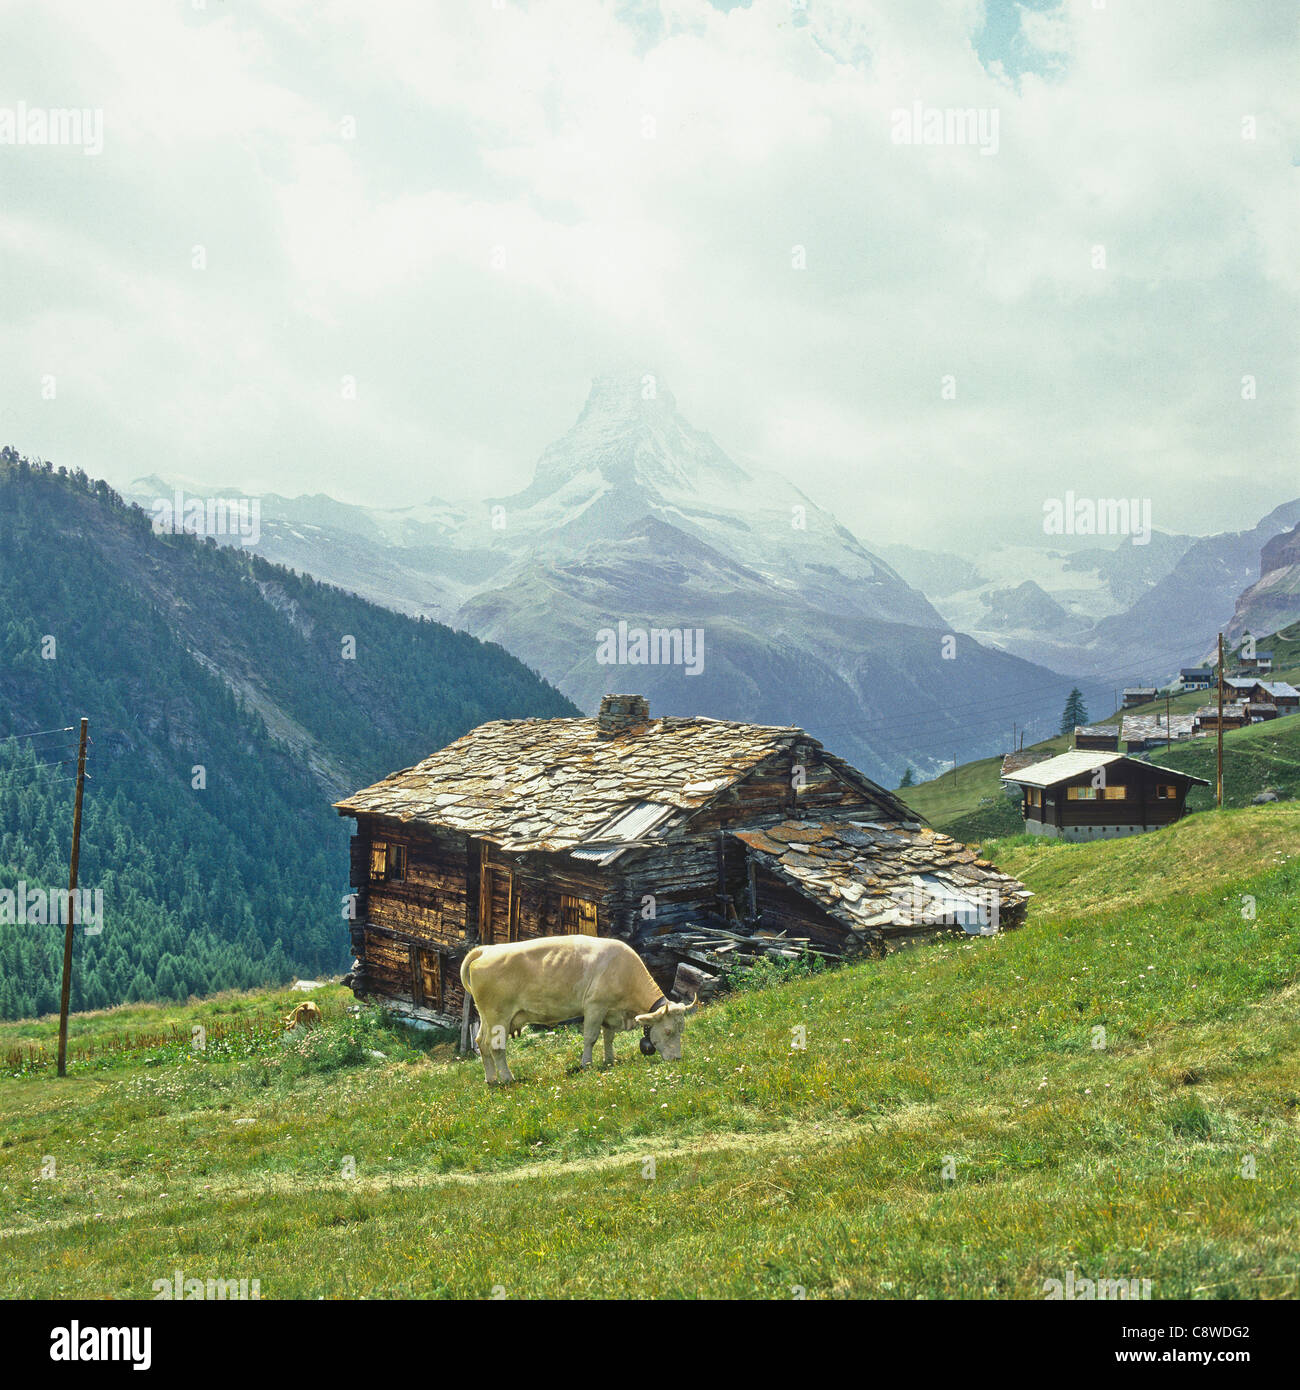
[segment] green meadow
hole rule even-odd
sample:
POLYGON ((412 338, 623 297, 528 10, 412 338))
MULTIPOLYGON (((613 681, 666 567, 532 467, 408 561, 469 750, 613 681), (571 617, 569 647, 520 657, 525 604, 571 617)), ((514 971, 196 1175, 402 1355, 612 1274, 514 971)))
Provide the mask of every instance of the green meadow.
POLYGON ((1155 834, 1111 843, 987 842, 983 851, 1036 890, 1024 928, 987 938, 950 938, 878 961, 767 981, 708 1006, 688 1026, 682 1063, 643 1058, 625 1034, 612 1070, 578 1071, 579 1036, 565 1029, 530 1034, 511 1045, 516 1086, 487 1089, 477 1060, 457 1058, 450 1038, 410 1032, 333 984, 311 994, 326 1015, 320 1029, 286 1036, 280 1022, 302 993, 228 994, 184 1005, 126 1007, 73 1018, 69 1076, 54 1076, 54 1019, 0 1025, 0 1293, 7 1297, 151 1298, 155 1279, 258 1279, 261 1297, 1041 1298, 1048 1278, 1150 1278, 1153 1298, 1293 1298, 1300 1295, 1300 869, 1300 808, 1287 803, 1198 814, 1155 834))

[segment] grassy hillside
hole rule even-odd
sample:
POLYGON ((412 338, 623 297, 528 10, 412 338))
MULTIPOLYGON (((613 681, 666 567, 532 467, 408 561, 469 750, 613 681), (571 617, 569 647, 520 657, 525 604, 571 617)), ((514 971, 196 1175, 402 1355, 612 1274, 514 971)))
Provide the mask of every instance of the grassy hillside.
MULTIPOLYGON (((1300 797, 1300 714, 1224 733, 1224 805, 1234 807, 1248 804, 1255 795, 1270 788, 1287 798, 1300 797)), ((1204 739, 1151 752, 1151 760, 1165 766, 1207 779, 1212 784, 1207 788, 1193 788, 1188 797, 1189 810, 1207 809, 1215 804, 1216 750, 1214 739, 1204 739)))
MULTIPOLYGON (((907 804, 934 824, 942 826, 956 817, 971 814, 986 798, 1001 798, 1004 794, 999 781, 1003 755, 998 755, 962 765, 931 781, 900 791, 907 804)), ((1066 751, 1073 745, 1069 736, 1058 736, 1030 746, 1044 758, 1066 751)))
POLYGON ((681 1064, 642 1059, 628 1035, 612 1071, 574 1072, 579 1040, 569 1031, 531 1035, 513 1046, 517 1086, 488 1091, 477 1063, 456 1060, 445 1040, 411 1038, 369 1012, 355 1018, 337 986, 317 993, 328 1021, 303 1039, 284 1039, 273 1021, 302 995, 233 995, 189 1006, 137 1006, 75 1021, 73 1072, 60 1083, 41 1061, 54 1033, 51 1020, 0 1025, 0 1242, 0 1296, 149 1296, 155 1278, 259 1278, 263 1296, 646 1297, 1040 1297, 1049 1277, 1151 1278, 1154 1297, 1298 1297, 1294 1234, 1300 1219, 1300 871, 1300 807, 1286 804, 1194 816, 1159 834, 1110 844, 1003 844, 999 860, 1037 890, 1026 928, 1003 936, 955 941, 731 996, 690 1023, 681 1064), (209 1029, 205 1051, 188 1046, 193 1023, 209 1029))
POLYGON ((984 842, 981 848, 1005 871, 1031 884, 1039 895, 1034 902, 1034 920, 1044 922, 1088 913, 1152 907, 1175 899, 1182 893, 1199 894, 1244 881, 1264 869, 1300 858, 1300 806, 1278 806, 1192 816, 1154 835, 1134 836, 1097 844, 1071 843, 1025 835, 984 842))

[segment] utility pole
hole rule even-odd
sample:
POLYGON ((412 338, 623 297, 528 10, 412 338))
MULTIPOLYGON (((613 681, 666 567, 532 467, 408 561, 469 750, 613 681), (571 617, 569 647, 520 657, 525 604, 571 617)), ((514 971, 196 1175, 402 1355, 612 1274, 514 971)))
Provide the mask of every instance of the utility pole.
POLYGON ((1166 726, 1167 736, 1166 743, 1168 751, 1171 745, 1171 730, 1170 707, 1170 696, 1167 690, 1166 695, 1166 726))
POLYGON ((1223 633, 1218 634, 1218 686, 1217 757, 1217 781, 1216 804, 1221 809, 1223 798, 1223 723, 1224 680, 1223 667, 1223 633))
POLYGON ((83 717, 80 722, 80 735, 69 878, 69 893, 63 952, 57 1072, 58 1077, 65 1077, 72 952, 76 912, 80 838, 88 727, 88 719, 83 717))

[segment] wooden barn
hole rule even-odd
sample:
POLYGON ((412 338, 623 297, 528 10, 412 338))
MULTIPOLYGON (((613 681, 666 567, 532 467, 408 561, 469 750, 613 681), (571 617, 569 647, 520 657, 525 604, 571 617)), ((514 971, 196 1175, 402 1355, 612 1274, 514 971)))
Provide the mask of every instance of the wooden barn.
POLYGON ((1089 726, 1079 725, 1074 728, 1074 747, 1077 749, 1103 751, 1118 751, 1121 731, 1115 726, 1089 726))
POLYGON ((469 946, 566 933, 621 937, 655 962, 654 941, 693 925, 783 933, 841 954, 884 950, 945 929, 982 930, 1019 924, 1029 891, 963 846, 923 825, 904 804, 796 727, 759 726, 698 717, 651 719, 644 697, 606 696, 595 718, 510 720, 484 724, 425 760, 335 804, 339 813, 357 821, 350 854, 355 897, 353 991, 413 1016, 451 1022, 462 1009, 459 963, 469 946))
POLYGON ((1200 707, 1195 713, 1195 727, 1197 731, 1209 734, 1217 733, 1220 727, 1226 731, 1245 727, 1250 721, 1246 705, 1237 703, 1224 703, 1221 714, 1217 704, 1200 707))
POLYGON ((1206 780, 1118 753, 1072 751, 1017 770, 1006 778, 1021 789, 1025 828, 1028 833, 1073 840, 1124 836, 1156 829, 1180 819, 1185 813, 1186 792, 1193 785, 1208 785, 1206 780))

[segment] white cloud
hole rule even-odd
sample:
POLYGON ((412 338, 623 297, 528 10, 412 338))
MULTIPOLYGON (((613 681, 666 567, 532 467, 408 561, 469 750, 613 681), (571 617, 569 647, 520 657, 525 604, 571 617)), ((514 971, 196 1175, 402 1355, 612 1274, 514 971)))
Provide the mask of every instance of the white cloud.
POLYGON ((1012 81, 976 56, 981 4, 756 2, 724 12, 705 3, 520 5, 271 1, 241 9, 146 3, 129 13, 53 0, 0 12, 0 88, 32 103, 103 107, 105 154, 0 147, 7 196, 0 218, 0 365, 9 384, 6 441, 122 482, 161 468, 238 483, 398 500, 519 487, 541 448, 572 421, 590 373, 614 356, 654 362, 686 411, 733 453, 782 469, 866 538, 936 545, 1036 517, 1063 480, 1106 496, 1149 490, 1161 526, 1202 531, 1246 524, 1294 491, 1296 247, 1291 161, 1293 26, 1284 3, 1237 9, 1205 0, 1021 10, 1021 35, 1051 62, 1012 81), (913 104, 999 110, 999 152, 890 143, 890 112, 913 104), (58 365, 59 399, 41 401, 39 379, 58 365), (1246 373, 1259 377, 1259 400, 1239 399, 1246 373), (341 399, 342 376, 357 376, 358 400, 341 399), (957 377, 957 400, 940 399, 944 375, 957 377), (205 246, 208 269, 191 269, 193 245, 205 246))

